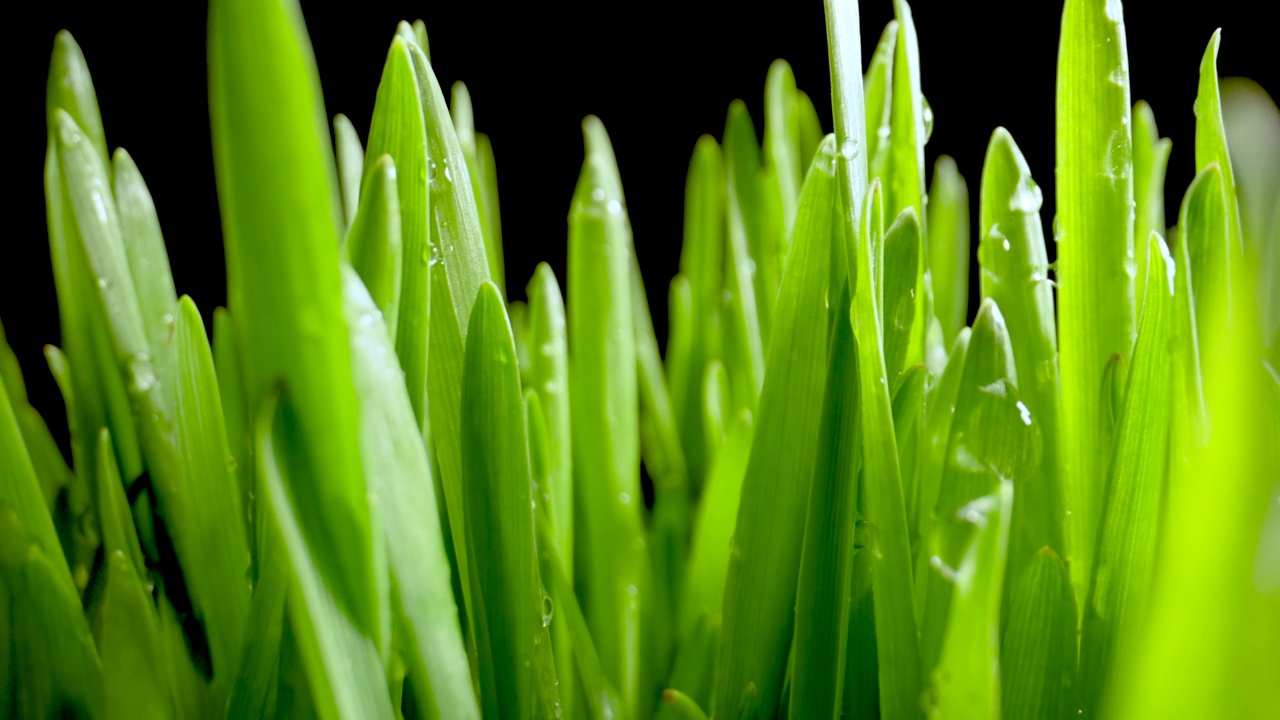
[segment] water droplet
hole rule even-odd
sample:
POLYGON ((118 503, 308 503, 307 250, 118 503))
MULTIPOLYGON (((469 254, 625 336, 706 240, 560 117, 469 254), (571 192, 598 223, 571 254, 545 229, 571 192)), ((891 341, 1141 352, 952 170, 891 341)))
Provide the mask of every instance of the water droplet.
POLYGON ((1030 412, 1026 405, 1021 401, 1017 401, 1016 406, 1019 412, 1020 418, 1024 425, 1028 426, 1032 426, 1032 417, 1030 412))
POLYGON ((1136 277, 1138 271, 1136 259, 1131 255, 1124 258, 1124 269, 1127 276, 1132 279, 1136 277))
POLYGON ((161 318, 162 323, 167 326, 171 326, 174 324, 175 320, 174 316, 169 313, 164 313, 161 318))
POLYGON ((591 199, 596 202, 604 202, 606 198, 606 193, 603 187, 597 187, 592 190, 591 199))
POLYGON ((620 502, 625 505, 629 505, 631 501, 631 497, 629 493, 623 492, 619 496, 620 502))
POLYGON ((542 625, 544 628, 549 626, 552 620, 554 611, 554 605, 552 599, 548 594, 544 593, 542 599, 541 609, 542 625))
POLYGON ((554 714, 556 718, 561 718, 563 715, 563 709, 559 701, 554 702, 554 714))
POLYGON ((451 173, 451 171, 447 159, 443 161, 444 166, 443 173, 444 179, 448 182, 452 182, 453 179, 451 173))
POLYGON ((616 200, 610 200, 607 205, 607 211, 611 214, 616 215, 622 213, 622 207, 620 202, 616 200))
POLYGON ((632 585, 627 585, 626 590, 628 596, 632 597, 636 597, 638 593, 637 585, 636 587, 633 583, 632 585))
POLYGON ((1007 252, 1011 250, 1011 245, 1007 237, 1003 239, 1002 244, 1003 249, 1007 252))
POLYGON ((1043 204, 1043 194, 1038 185, 1028 176, 1024 176, 1011 196, 1009 206, 1011 210, 1027 214, 1038 213, 1043 204))
POLYGON ((852 138, 846 138, 843 142, 840 150, 841 154, 845 159, 850 161, 857 157, 860 153, 860 147, 857 141, 852 138))
POLYGON ((110 286, 110 282, 108 277, 102 276, 97 279, 97 286, 101 289, 105 290, 110 286))
POLYGON ((891 134, 891 127, 887 124, 881 124, 877 130, 877 137, 882 141, 888 140, 891 134))
POLYGON ((934 123, 934 114, 927 99, 922 94, 921 98, 922 104, 922 116, 925 134, 924 143, 928 142, 932 134, 934 123))
POLYGON ((71 147, 77 146, 83 137, 76 126, 72 124, 66 124, 61 127, 60 134, 62 141, 66 146, 71 147))
POLYGON ((133 356, 129 366, 131 381, 134 391, 138 393, 146 393, 155 385, 157 381, 149 355, 140 353, 133 356))

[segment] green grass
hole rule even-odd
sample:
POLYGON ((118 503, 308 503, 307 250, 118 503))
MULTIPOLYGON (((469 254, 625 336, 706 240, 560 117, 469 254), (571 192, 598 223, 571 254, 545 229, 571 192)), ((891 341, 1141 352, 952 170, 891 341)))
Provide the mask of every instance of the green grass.
POLYGON ((1195 138, 1161 139, 1151 107, 1130 97, 1122 8, 1116 0, 1067 0, 1057 75, 1055 266, 1048 263, 1041 191, 1011 133, 994 127, 971 211, 969 185, 945 155, 928 176, 924 158, 932 124, 911 8, 899 0, 864 73, 858 3, 826 0, 833 118, 820 118, 785 61, 768 69, 761 133, 740 100, 729 105, 722 137, 702 136, 691 153, 679 274, 670 281, 667 353, 661 356, 617 160, 602 122, 585 119, 583 169, 569 209, 567 276, 540 264, 520 301, 507 296, 494 150, 461 82, 446 96, 433 71, 422 22, 387 29, 391 40, 366 137, 343 116, 327 116, 299 7, 293 0, 214 0, 208 36, 213 145, 227 261, 228 306, 203 315, 174 285, 155 207, 140 170, 122 148, 111 154, 86 61, 69 33, 55 38, 47 92, 46 216, 63 339, 44 350, 70 420, 70 463, 27 395, 22 372, 0 329, 0 718, 91 717, 545 718, 549 719, 1274 717, 1280 695, 1280 143, 1280 110, 1256 83, 1217 77, 1215 32, 1199 69, 1195 138), (1194 155, 1197 173, 1176 213, 1162 203, 1171 151, 1194 155), (968 328, 971 237, 976 240, 981 302, 968 328), (653 479, 654 506, 642 502, 641 467, 653 479))

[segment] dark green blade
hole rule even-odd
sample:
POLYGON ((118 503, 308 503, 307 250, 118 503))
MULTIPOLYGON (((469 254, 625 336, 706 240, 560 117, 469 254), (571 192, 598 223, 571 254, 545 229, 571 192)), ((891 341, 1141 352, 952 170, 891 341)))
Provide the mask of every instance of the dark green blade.
POLYGON ((399 202, 398 177, 392 158, 387 154, 377 158, 364 189, 364 200, 351 223, 346 240, 346 256, 368 290, 389 329, 394 343, 403 280, 402 267, 403 263, 402 218, 399 202))
POLYGON ((1084 594, 1092 571, 1094 543, 1101 513, 1109 447, 1103 437, 1105 408, 1101 405, 1103 372, 1113 355, 1128 358, 1137 331, 1134 307, 1133 164, 1129 124, 1131 108, 1126 40, 1121 3, 1102 0, 1068 0, 1065 5, 1059 49, 1056 106, 1056 168, 1057 214, 1054 232, 1057 246, 1056 274, 1058 286, 1064 485, 1072 520, 1067 534, 1076 539, 1067 558, 1078 597, 1084 594))

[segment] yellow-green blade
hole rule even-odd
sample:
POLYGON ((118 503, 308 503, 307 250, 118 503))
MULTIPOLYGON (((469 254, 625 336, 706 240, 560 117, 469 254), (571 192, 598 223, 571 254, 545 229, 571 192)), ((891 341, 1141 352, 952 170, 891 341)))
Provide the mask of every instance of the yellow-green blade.
POLYGON ((918 267, 922 253, 923 229, 914 208, 908 206, 897 217, 885 234, 883 270, 884 283, 881 292, 881 322, 883 329, 883 347, 886 377, 890 387, 896 387, 896 382, 903 371, 915 326, 917 306, 924 301, 917 291, 918 267))
POLYGON ((227 260, 229 306, 243 329, 247 389, 255 403, 282 380, 288 388, 289 458, 302 464, 288 469, 289 497, 328 588, 365 638, 376 636, 378 626, 374 555, 366 486, 360 469, 355 400, 346 335, 342 320, 338 257, 338 232, 341 210, 328 130, 314 60, 296 2, 260 4, 249 0, 222 0, 211 4, 209 27, 209 82, 214 154, 227 260))
POLYGON ((816 451, 815 443, 826 371, 828 316, 826 299, 831 242, 840 236, 836 220, 837 196, 834 137, 827 136, 808 174, 797 215, 796 230, 781 283, 767 365, 770 369, 761 392, 757 424, 758 441, 753 444, 742 487, 736 526, 732 537, 724 605, 724 633, 712 717, 772 718, 777 711, 792 633, 792 618, 804 528, 804 517, 816 451))
POLYGON ((345 222, 348 229, 354 220, 359 207, 362 180, 364 173, 364 151, 358 134, 351 122, 344 114, 337 114, 333 120, 333 129, 335 141, 335 154, 345 222))
POLYGON ((1166 171, 1172 144, 1168 138, 1160 138, 1153 111, 1145 101, 1138 101, 1132 109, 1135 219, 1134 224, 1135 250, 1135 306, 1139 316, 1142 308, 1149 261, 1146 244, 1138 242, 1142 238, 1147 238, 1152 231, 1165 234, 1164 184, 1166 171))
POLYGON ((1121 3, 1113 0, 1068 0, 1065 4, 1059 48, 1056 100, 1056 173, 1057 213, 1055 227, 1062 418, 1061 432, 1065 488, 1071 519, 1067 535, 1074 540, 1067 560, 1078 596, 1084 595, 1092 570, 1094 542, 1101 513, 1107 458, 1111 455, 1102 431, 1105 411, 1101 403, 1103 373, 1112 356, 1129 357, 1137 328, 1134 307, 1133 164, 1129 123, 1131 110, 1126 39, 1121 3))
POLYGON ((1164 487, 1166 481, 1171 404, 1172 365, 1168 356, 1174 313, 1175 267, 1162 238, 1154 232, 1148 239, 1150 258, 1147 297, 1117 430, 1090 589, 1083 612, 1078 706, 1087 715, 1094 716, 1113 670, 1119 639, 1146 615, 1150 598, 1164 487))
POLYGON ((934 173, 927 199, 927 255, 933 292, 934 312, 942 329, 944 347, 951 348, 957 333, 966 325, 969 293, 970 220, 968 187, 953 158, 943 155, 934 164, 934 173))
POLYGON ((882 185, 886 180, 886 171, 889 155, 889 140, 891 136, 891 118, 893 91, 893 69, 898 33, 898 20, 891 20, 884 29, 876 46, 864 78, 865 113, 866 117, 867 162, 870 178, 880 178, 882 185))
MULTIPOLYGON (((1212 35, 1201 61, 1198 91, 1194 106, 1196 118, 1195 145, 1196 170, 1201 171, 1211 163, 1217 163, 1222 173, 1223 190, 1225 198, 1228 237, 1236 251, 1243 251, 1244 243, 1239 204, 1231 158, 1228 150, 1216 64, 1221 38, 1220 28, 1212 35)), ((1231 283, 1231 268, 1227 269, 1226 282, 1231 283)))

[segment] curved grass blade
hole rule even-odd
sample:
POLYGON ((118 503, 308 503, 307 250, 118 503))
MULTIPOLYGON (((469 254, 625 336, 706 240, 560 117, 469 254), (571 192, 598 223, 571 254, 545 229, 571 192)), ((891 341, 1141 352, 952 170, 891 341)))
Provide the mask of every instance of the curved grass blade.
POLYGON ((554 525, 556 541, 568 577, 572 580, 574 535, 572 451, 565 308, 559 285, 550 266, 540 262, 527 287, 530 327, 530 387, 537 393, 546 420, 548 444, 548 492, 552 499, 548 511, 554 525))
POLYGON ((491 271, 495 277, 505 280, 504 250, 503 250, 496 164, 492 143, 489 137, 483 133, 476 133, 476 144, 477 166, 474 174, 478 179, 480 188, 479 195, 484 197, 485 229, 486 248, 489 253, 491 271))
POLYGON ((1072 513, 1068 535, 1074 539, 1067 560, 1078 596, 1084 596, 1092 571, 1094 544, 1101 511, 1109 448, 1102 440, 1105 410, 1101 404, 1102 377, 1112 355, 1128 358, 1135 339, 1133 201, 1133 164, 1129 124, 1131 108, 1125 31, 1120 3, 1095 0, 1068 0, 1064 9, 1059 50, 1056 100, 1057 260, 1062 416, 1062 452, 1067 503, 1072 513))
MULTIPOLYGON (((458 81, 452 85, 450 110, 454 127, 462 154, 467 167, 481 231, 485 244, 486 255, 490 274, 498 288, 505 293, 503 253, 500 241, 495 235, 490 223, 497 213, 489 208, 490 201, 485 169, 481 164, 478 138, 474 125, 474 118, 471 96, 464 83, 458 81)), ((492 167, 492 147, 488 146, 489 155, 487 159, 492 167)))
POLYGON ((854 269, 857 252, 854 248, 860 229, 860 217, 867 188, 867 167, 870 156, 863 151, 868 145, 867 127, 869 120, 864 109, 867 99, 864 94, 861 61, 860 19, 857 0, 824 0, 835 134, 839 155, 837 162, 842 212, 846 225, 843 230, 844 253, 852 293, 858 276, 854 269))
POLYGON ((313 558, 314 554, 306 542, 286 489, 286 480, 282 476, 290 462, 280 455, 294 452, 287 447, 277 448, 277 437, 287 437, 289 432, 286 422, 285 401, 279 403, 272 392, 259 405, 256 433, 256 456, 273 525, 271 532, 279 538, 288 584, 286 603, 291 631, 317 716, 330 720, 347 717, 391 718, 393 714, 384 683, 385 675, 374 640, 359 629, 338 603, 313 558))
POLYGON ((965 180, 959 173, 954 159, 945 155, 938 158, 934 167, 933 179, 927 198, 927 253, 933 293, 934 311, 942 330, 944 347, 949 348, 953 345, 956 335, 966 324, 969 292, 970 227, 969 194, 965 180))
POLYGON ((742 485, 741 500, 731 545, 724 606, 724 635, 712 712, 714 717, 771 717, 777 712, 792 630, 792 617, 803 536, 803 520, 816 451, 813 439, 817 433, 826 367, 828 318, 826 303, 830 246, 840 229, 832 226, 836 216, 837 198, 834 137, 827 136, 810 169, 797 216, 796 230, 781 284, 767 365, 770 369, 761 392, 758 427, 760 442, 753 444, 742 485))
POLYGON ((401 371, 393 353, 387 325, 381 321, 374 299, 350 269, 344 272, 344 315, 349 330, 355 383, 360 409, 360 428, 363 464, 377 495, 379 514, 387 534, 387 546, 393 581, 392 606, 405 631, 402 637, 397 631, 396 648, 406 663, 419 707, 427 706, 430 717, 475 718, 479 716, 452 592, 449 563, 445 553, 430 465, 403 386, 401 371))
POLYGON ((970 536, 963 557, 954 574, 955 591, 950 610, 946 640, 933 681, 936 693, 936 705, 925 714, 948 718, 981 720, 999 716, 1001 712, 1000 643, 1001 596, 1010 527, 1010 509, 1013 502, 1013 482, 1000 478, 995 493, 968 502, 958 513, 959 522, 970 526, 970 536))
MULTIPOLYGON (((260 400, 269 388, 283 380, 289 391, 286 424, 290 432, 290 459, 304 464, 289 468, 290 502, 297 504, 297 515, 320 570, 340 604, 366 638, 376 637, 380 625, 376 595, 375 534, 370 524, 366 486, 360 469, 355 400, 345 328, 342 324, 337 232, 340 207, 315 63, 296 2, 261 4, 247 0, 219 0, 210 7, 209 37, 210 97, 215 158, 227 258, 229 307, 243 329, 248 396, 260 400)), ((277 516, 285 513, 276 501, 277 516)))
POLYGON ((904 503, 908 518, 909 536, 913 540, 912 547, 913 557, 918 548, 914 532, 914 518, 919 515, 920 474, 925 464, 925 422, 927 417, 925 385, 928 381, 928 371, 922 363, 909 368, 900 376, 892 396, 892 411, 896 443, 899 450, 899 462, 903 481, 904 503))
POLYGON ((425 406, 428 381, 428 347, 431 249, 429 215, 431 200, 427 186, 429 160, 420 88, 409 55, 408 46, 398 30, 387 55, 377 92, 363 168, 362 187, 375 179, 378 158, 389 154, 396 170, 401 237, 401 274, 399 307, 405 310, 397 314, 392 335, 419 428, 426 429, 428 414, 425 406))
POLYGON ((1018 380, 1018 390, 1033 423, 1039 426, 1043 443, 1040 465, 1028 477, 1020 477, 1011 513, 1012 525, 1008 564, 1011 578, 1021 577, 1023 566, 1043 547, 1051 547, 1060 557, 1067 555, 1066 524, 1067 520, 1058 443, 1059 394, 1058 351, 1052 289, 1048 277, 1048 263, 1039 211, 1042 203, 1042 192, 1030 175, 1030 169, 1010 134, 1000 127, 992 135, 984 163, 981 192, 980 228, 982 238, 978 253, 981 270, 981 296, 992 299, 1000 309, 1007 328, 1018 380))
MULTIPOLYGON (((1221 37, 1220 28, 1212 35, 1201 62, 1198 92, 1195 104, 1196 125, 1195 154, 1197 171, 1201 171, 1211 163, 1217 163, 1221 171, 1225 201, 1228 240, 1232 243, 1233 252, 1243 252, 1244 242, 1236 185, 1223 118, 1216 64, 1221 37)), ((1225 282, 1232 283, 1232 274, 1229 264, 1225 282)))
POLYGON ((1160 138, 1153 111, 1145 101, 1139 101, 1132 109, 1133 128, 1134 199, 1136 204, 1134 226, 1136 271, 1135 276, 1135 301, 1136 311, 1140 316, 1143 303, 1149 258, 1147 254, 1148 248, 1139 240, 1149 237, 1152 231, 1165 234, 1164 188, 1167 165, 1171 149, 1171 141, 1167 138, 1160 138))
POLYGON ((1167 532, 1159 537, 1148 610, 1137 617, 1120 643, 1114 679, 1103 705, 1109 716, 1140 719, 1176 716, 1264 717, 1280 705, 1280 691, 1270 679, 1280 659, 1280 595, 1275 592, 1274 577, 1259 572, 1262 556, 1274 547, 1266 545, 1268 516, 1274 529, 1275 478, 1280 476, 1280 461, 1273 440, 1280 432, 1280 416, 1272 403, 1270 411, 1260 409, 1259 400, 1275 390, 1273 379, 1257 369, 1263 350, 1257 330, 1254 281, 1251 267, 1245 264, 1229 286, 1223 279, 1224 267, 1209 284, 1215 294, 1207 300, 1204 379, 1211 433, 1207 443, 1192 448, 1190 465, 1184 471, 1175 466, 1163 519, 1169 528, 1196 527, 1195 533, 1167 532))
POLYGON ((793 98, 797 91, 792 69, 784 60, 778 59, 771 64, 766 78, 765 99, 764 158, 766 169, 774 178, 782 212, 780 240, 782 244, 776 248, 779 264, 789 255, 787 249, 792 233, 799 195, 801 191, 802 167, 796 142, 798 129, 794 112, 793 98))
POLYGON ((859 378, 862 401, 863 465, 865 502, 859 501, 873 530, 872 551, 876 560, 872 573, 881 711, 887 719, 917 715, 920 684, 919 652, 913 598, 910 547, 896 442, 893 432, 892 415, 880 322, 879 295, 884 282, 880 275, 883 262, 883 209, 878 182, 873 182, 867 194, 856 244, 857 283, 851 314, 858 350, 859 378))
POLYGON ((335 139, 337 168, 346 228, 350 227, 356 216, 359 206, 362 181, 364 174, 364 150, 358 135, 350 120, 344 114, 337 114, 333 120, 333 130, 335 139))
POLYGON ((1152 261, 1149 267, 1148 291, 1133 364, 1118 425, 1093 574, 1082 622, 1079 707, 1088 716, 1095 715, 1115 660, 1117 641, 1144 617, 1149 604, 1167 463, 1172 401, 1169 386, 1173 381, 1168 354, 1174 315, 1175 269, 1167 247, 1157 233, 1148 238, 1152 261))
POLYGON ((169 354, 166 350, 174 340, 174 323, 178 313, 176 293, 162 234, 152 197, 141 175, 129 154, 122 147, 116 151, 113 161, 115 195, 122 240, 142 319, 142 324, 158 375, 167 375, 169 369, 166 364, 169 354))
MULTIPOLYGON (((932 527, 946 461, 946 452, 972 331, 966 327, 958 333, 942 375, 927 395, 923 467, 919 474, 918 486, 917 513, 912 519, 912 547, 919 549, 921 536, 932 527)), ((917 562, 917 607, 922 607, 921 596, 925 584, 919 572, 924 570, 926 564, 917 562)))
MULTIPOLYGON (((1178 239, 1188 256, 1190 285, 1194 303, 1194 319, 1198 336, 1205 337, 1210 298, 1216 298, 1221 290, 1210 286, 1215 278, 1227 283, 1232 271, 1226 265, 1231 254, 1226 197, 1221 169, 1214 163, 1204 168, 1196 177, 1187 191, 1180 210, 1178 239)), ((1202 359, 1206 351, 1202 346, 1202 359)))
POLYGON ((377 159, 364 188, 364 198, 347 234, 346 255, 363 282, 385 321, 394 343, 403 278, 402 216, 399 205, 398 176, 392 158, 387 154, 377 159))
POLYGON ((492 276, 469 169, 439 83, 423 51, 415 44, 410 44, 408 52, 417 81, 425 124, 428 161, 426 173, 430 195, 431 251, 447 268, 461 335, 465 340, 470 313, 478 286, 492 276))
POLYGON ((886 233, 884 240, 883 282, 881 304, 886 379, 890 387, 894 387, 903 371, 917 318, 916 308, 923 299, 917 293, 918 270, 922 249, 923 233, 915 208, 908 207, 901 212, 886 233))
POLYGON ((894 57, 892 65, 891 128, 888 142, 887 181, 885 185, 885 208, 887 216, 896 217, 909 206, 914 209, 917 217, 923 221, 925 192, 924 147, 926 138, 925 105, 920 86, 920 65, 918 43, 911 10, 906 0, 894 0, 894 11, 898 36, 894 46, 894 57))
MULTIPOLYGON (((65 535, 71 522, 65 507, 59 507, 59 495, 75 483, 75 476, 67 465, 62 453, 43 418, 29 403, 21 370, 16 357, 6 340, 3 323, 0 323, 0 381, 10 390, 9 402, 29 458, 40 485, 43 498, 57 530, 65 535)), ((66 547, 65 551, 71 551, 72 547, 66 547)))
POLYGON ((1003 716, 1014 718, 1061 718, 1067 715, 1069 694, 1073 688, 1076 670, 1076 611, 1068 571, 1057 554, 1050 547, 1040 549, 1020 574, 1009 596, 1011 600, 1000 656, 1000 666, 1002 697, 1000 711, 1003 716))
POLYGON ((618 177, 611 152, 592 129, 593 118, 584 122, 586 157, 570 211, 568 287, 569 371, 573 448, 574 490, 584 524, 576 528, 575 567, 585 579, 585 614, 605 672, 619 689, 625 709, 635 709, 640 689, 641 608, 644 601, 645 552, 640 522, 639 450, 637 368, 631 300, 630 248, 618 177))
POLYGON ((62 29, 55 37, 46 92, 46 123, 50 130, 56 129, 55 112, 60 108, 68 112, 88 138, 91 145, 104 163, 109 158, 102 120, 91 76, 82 50, 68 31, 62 29))
MULTIPOLYGON (((1200 316, 1208 307, 1197 307, 1197 301, 1206 298, 1211 289, 1208 282, 1197 281, 1196 274, 1209 272, 1205 248, 1226 246, 1226 222, 1222 199, 1220 170, 1212 163, 1194 179, 1180 206, 1174 252, 1176 263, 1174 320, 1171 331, 1174 344, 1174 388, 1171 439, 1171 476, 1186 471, 1194 448, 1205 443, 1208 431, 1202 367, 1200 316), (1193 251, 1199 256, 1193 260, 1193 251), (1200 294, 1195 293, 1199 284, 1200 294)), ((1171 492, 1177 492, 1179 488, 1171 487, 1171 492)))
MULTIPOLYGON (((852 325, 845 313, 836 313, 832 335, 814 475, 810 486, 795 606, 794 652, 789 716, 796 718, 835 718, 840 716, 846 659, 853 562, 860 405, 859 377, 852 325)), ((849 302, 847 285, 838 308, 849 302)))
MULTIPOLYGON (((732 296, 725 319, 724 349, 737 407, 754 410, 764 374, 764 343, 772 316, 772 297, 752 257, 759 252, 761 225, 757 202, 759 165, 759 152, 751 119, 743 103, 736 101, 730 106, 724 137, 725 168, 728 185, 726 213, 729 222, 725 246, 725 287, 732 296)), ((776 277, 771 280, 776 293, 776 277)))
POLYGON ((708 716, 691 697, 678 690, 668 688, 663 691, 662 699, 665 707, 670 709, 671 717, 677 720, 706 720, 708 716))
POLYGON ((466 508, 470 533, 470 548, 474 555, 473 597, 484 616, 476 619, 485 629, 478 638, 489 645, 480 649, 481 657, 488 660, 480 665, 483 707, 492 717, 532 717, 536 693, 532 662, 538 636, 547 634, 541 623, 542 594, 534 549, 534 532, 526 434, 513 340, 499 291, 490 283, 483 283, 475 301, 466 350, 462 398, 462 443, 467 485, 466 508), (490 687, 496 689, 496 696, 487 695, 490 687))
POLYGON ((793 98, 793 105, 792 112, 796 115, 797 131, 797 147, 799 151, 799 159, 803 167, 811 163, 824 136, 820 119, 811 99, 805 92, 798 90, 793 98))

